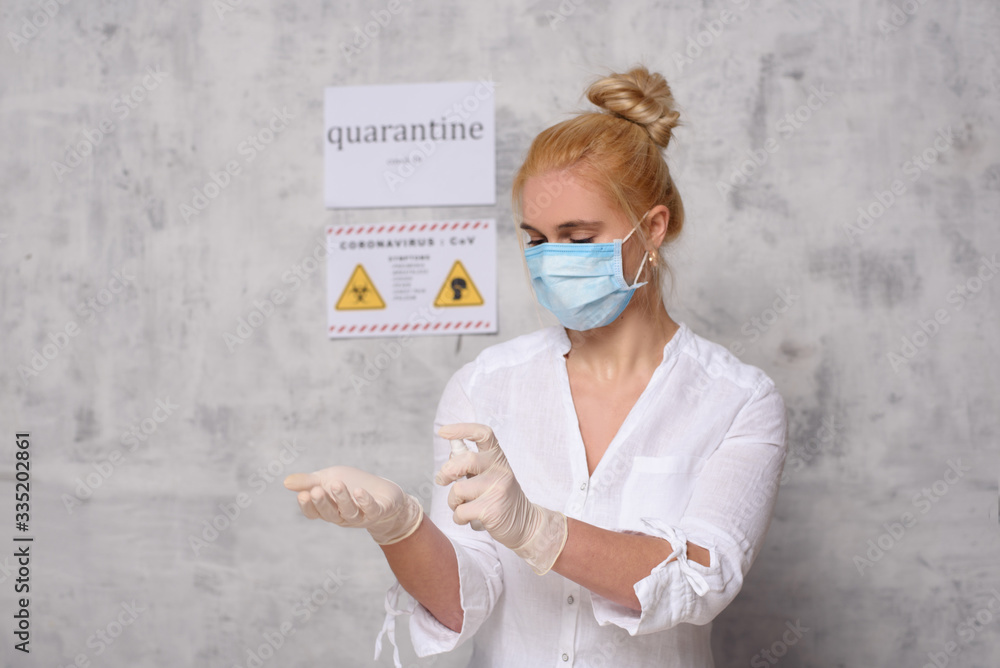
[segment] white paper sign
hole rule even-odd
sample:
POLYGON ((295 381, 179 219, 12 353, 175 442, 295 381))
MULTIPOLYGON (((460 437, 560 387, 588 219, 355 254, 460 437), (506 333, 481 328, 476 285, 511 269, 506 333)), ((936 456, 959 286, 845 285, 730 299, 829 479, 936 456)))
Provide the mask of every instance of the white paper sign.
POLYGON ((325 199, 327 208, 402 207, 409 206, 495 205, 495 156, 494 83, 487 81, 471 82, 329 87, 325 89, 324 120, 325 199))
POLYGON ((327 227, 328 322, 330 338, 372 337, 497 332, 496 223, 491 219, 461 221, 398 223, 327 227))

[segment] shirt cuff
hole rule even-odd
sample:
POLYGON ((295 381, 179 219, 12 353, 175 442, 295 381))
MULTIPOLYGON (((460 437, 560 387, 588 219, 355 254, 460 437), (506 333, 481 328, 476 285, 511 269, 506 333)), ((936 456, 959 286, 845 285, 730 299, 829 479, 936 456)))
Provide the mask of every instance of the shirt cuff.
POLYGON ((451 651, 463 643, 476 632, 488 616, 502 586, 502 571, 499 561, 490 560, 486 555, 465 548, 451 539, 457 558, 460 582, 460 602, 464 613, 462 631, 456 632, 445 626, 422 605, 410 596, 397 581, 388 589, 385 600, 386 617, 381 631, 376 639, 375 658, 379 658, 382 647, 382 638, 385 634, 393 646, 395 667, 401 668, 395 634, 396 617, 402 614, 410 614, 409 630, 416 655, 420 657, 451 651))
POLYGON ((642 610, 635 611, 592 592, 593 609, 596 621, 601 625, 613 624, 626 630, 632 636, 666 629, 693 620, 698 599, 711 593, 725 591, 729 578, 724 578, 716 541, 707 534, 698 536, 693 542, 707 549, 710 555, 709 568, 687 558, 687 535, 681 528, 669 526, 657 518, 644 517, 640 520, 649 528, 650 534, 667 540, 673 548, 672 554, 653 568, 649 575, 635 583, 634 589, 642 610))

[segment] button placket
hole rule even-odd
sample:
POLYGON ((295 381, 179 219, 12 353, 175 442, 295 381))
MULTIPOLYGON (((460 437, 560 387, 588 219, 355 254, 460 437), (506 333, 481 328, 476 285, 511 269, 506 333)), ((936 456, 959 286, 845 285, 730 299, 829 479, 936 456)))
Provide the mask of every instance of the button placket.
POLYGON ((578 489, 572 491, 569 496, 564 512, 569 516, 580 520, 584 517, 588 493, 590 485, 589 481, 585 480, 579 483, 578 489))
MULTIPOLYGON (((567 578, 564 582, 563 598, 564 604, 561 616, 559 644, 559 660, 558 665, 565 666, 572 665, 575 655, 575 640, 579 611, 579 586, 567 578)), ((578 483, 572 483, 578 488, 571 491, 566 508, 567 515, 581 519, 586 516, 586 507, 590 481, 582 478, 577 478, 578 483)))
POLYGON ((563 610, 561 616, 561 624, 559 642, 559 655, 561 660, 560 665, 571 665, 575 654, 575 638, 578 621, 579 609, 578 599, 579 595, 579 585, 565 578, 563 586, 563 610))

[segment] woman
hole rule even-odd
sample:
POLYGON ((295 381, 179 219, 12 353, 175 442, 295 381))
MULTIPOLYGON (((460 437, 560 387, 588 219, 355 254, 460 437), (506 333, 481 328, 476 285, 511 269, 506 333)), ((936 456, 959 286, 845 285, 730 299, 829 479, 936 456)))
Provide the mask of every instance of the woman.
POLYGON ((785 406, 771 379, 669 317, 659 291, 661 273, 667 269, 660 249, 679 235, 684 209, 662 154, 679 119, 665 79, 640 67, 596 81, 587 97, 604 111, 582 114, 545 130, 535 139, 513 185, 514 211, 527 238, 526 258, 536 296, 562 323, 486 349, 451 378, 438 406, 434 447, 437 486, 426 518, 418 501, 390 481, 344 466, 287 479, 306 516, 370 530, 399 581, 388 591, 385 631, 394 643, 394 616, 410 611, 411 636, 418 656, 448 651, 472 637, 475 651, 469 666, 712 666, 709 622, 733 600, 760 548, 770 521, 785 454, 785 406), (401 588, 417 602, 401 604, 401 588), (476 451, 466 450, 459 439, 475 442, 476 451))

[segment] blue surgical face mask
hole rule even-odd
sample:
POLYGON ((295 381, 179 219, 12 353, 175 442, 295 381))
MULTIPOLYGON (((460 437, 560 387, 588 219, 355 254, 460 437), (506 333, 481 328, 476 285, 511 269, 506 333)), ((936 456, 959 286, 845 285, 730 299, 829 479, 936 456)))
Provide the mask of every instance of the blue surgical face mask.
POLYGON ((540 303, 557 317, 563 326, 572 330, 583 331, 604 326, 615 320, 625 309, 635 290, 647 283, 636 283, 648 256, 647 251, 630 286, 623 275, 622 245, 635 232, 634 228, 625 238, 608 243, 544 243, 526 249, 525 256, 535 292, 540 303))

